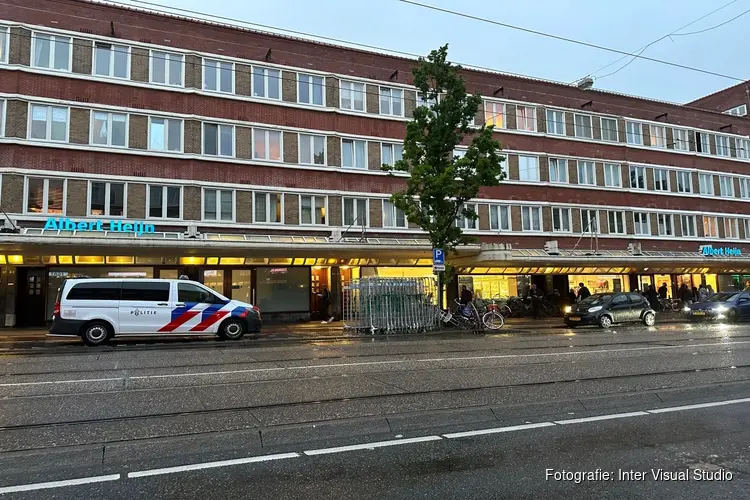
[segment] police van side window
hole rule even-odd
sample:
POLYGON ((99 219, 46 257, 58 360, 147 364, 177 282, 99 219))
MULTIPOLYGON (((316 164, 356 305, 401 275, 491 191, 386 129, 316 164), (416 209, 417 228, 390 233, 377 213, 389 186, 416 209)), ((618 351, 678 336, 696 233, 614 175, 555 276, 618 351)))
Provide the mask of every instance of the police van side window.
POLYGON ((121 300, 126 301, 169 302, 170 282, 122 282, 122 296, 121 300))
POLYGON ((113 300, 120 300, 120 295, 121 283, 117 282, 111 283, 101 282, 85 283, 77 283, 70 289, 67 295, 67 300, 94 300, 98 301, 113 300))
POLYGON ((186 283, 178 283, 178 302, 185 303, 215 303, 219 302, 218 298, 204 289, 195 285, 186 283))

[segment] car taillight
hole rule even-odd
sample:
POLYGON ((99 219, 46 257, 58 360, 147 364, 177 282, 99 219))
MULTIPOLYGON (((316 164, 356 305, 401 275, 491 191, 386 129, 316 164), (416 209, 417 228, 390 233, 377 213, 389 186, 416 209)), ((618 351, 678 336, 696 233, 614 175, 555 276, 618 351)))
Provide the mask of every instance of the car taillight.
POLYGON ((59 317, 60 315, 60 302, 56 302, 54 305, 53 310, 53 317, 59 317))
POLYGON ((258 314, 259 318, 261 314, 260 311, 260 310, 257 306, 253 305, 253 310, 258 314))

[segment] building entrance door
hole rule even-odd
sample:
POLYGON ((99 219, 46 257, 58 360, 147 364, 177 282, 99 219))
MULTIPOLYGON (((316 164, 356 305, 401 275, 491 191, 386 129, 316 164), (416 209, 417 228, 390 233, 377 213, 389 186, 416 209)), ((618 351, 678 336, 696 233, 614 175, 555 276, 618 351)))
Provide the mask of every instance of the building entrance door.
POLYGON ((16 322, 18 327, 42 327, 46 325, 45 315, 46 295, 46 268, 24 268, 20 267, 17 271, 18 283, 17 310, 17 317, 16 322))
POLYGON ((328 281, 328 268, 313 268, 311 275, 311 319, 316 320, 326 320, 329 318, 330 308, 328 312, 322 311, 323 306, 322 295, 323 285, 328 288, 330 294, 330 289, 328 281))

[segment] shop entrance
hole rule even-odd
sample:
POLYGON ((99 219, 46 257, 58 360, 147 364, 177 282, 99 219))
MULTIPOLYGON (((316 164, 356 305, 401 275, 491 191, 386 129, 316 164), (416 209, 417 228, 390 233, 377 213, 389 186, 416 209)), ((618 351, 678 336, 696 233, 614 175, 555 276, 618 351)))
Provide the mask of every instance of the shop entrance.
MULTIPOLYGON (((311 318, 314 320, 327 320, 330 316, 329 314, 322 311, 322 290, 324 285, 328 288, 330 294, 330 286, 328 278, 328 268, 313 267, 311 274, 311 304, 312 308, 311 313, 311 318)), ((332 301, 332 297, 328 300, 332 301)))
POLYGON ((17 309, 17 314, 16 323, 18 327, 42 327, 46 325, 45 316, 45 292, 46 268, 27 268, 19 267, 17 273, 18 284, 17 309))

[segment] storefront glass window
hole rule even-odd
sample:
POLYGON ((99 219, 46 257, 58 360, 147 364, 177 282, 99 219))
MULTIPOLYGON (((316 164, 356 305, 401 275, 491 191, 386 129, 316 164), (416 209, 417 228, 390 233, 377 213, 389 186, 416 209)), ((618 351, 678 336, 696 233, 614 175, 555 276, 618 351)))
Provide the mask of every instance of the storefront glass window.
POLYGON ((746 274, 731 274, 733 275, 723 274, 718 276, 718 289, 722 292, 740 291, 750 287, 750 275, 746 274))
POLYGON ((474 297, 478 299, 488 299, 497 298, 501 299, 512 297, 524 296, 530 284, 530 276, 522 275, 517 276, 513 275, 464 275, 458 277, 458 282, 459 288, 464 285, 474 293, 474 297))
POLYGON ((244 269, 236 269, 231 271, 232 273, 232 282, 231 299, 249 303, 251 303, 251 271, 244 269))
POLYGON ((218 293, 224 295, 224 270, 204 270, 203 284, 212 289, 218 293))
POLYGON ((310 267, 259 267, 257 271, 257 295, 256 302, 262 313, 271 312, 285 312, 310 311, 310 267))
POLYGON ((584 283, 592 294, 598 293, 621 292, 630 292, 629 281, 627 275, 569 275, 569 280, 570 286, 575 289, 579 283, 584 283))

